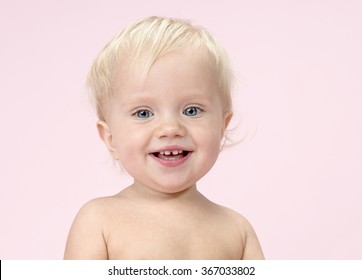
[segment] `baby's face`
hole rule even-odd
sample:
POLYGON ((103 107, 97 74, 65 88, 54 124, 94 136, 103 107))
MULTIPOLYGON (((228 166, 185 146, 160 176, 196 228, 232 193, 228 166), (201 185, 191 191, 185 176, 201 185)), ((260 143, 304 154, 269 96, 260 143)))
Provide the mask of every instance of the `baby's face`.
POLYGON ((215 163, 219 153, 221 140, 228 123, 231 117, 231 113, 224 113, 221 98, 218 87, 218 78, 210 62, 209 56, 205 52, 177 51, 169 54, 156 61, 143 83, 136 75, 120 70, 119 77, 114 86, 116 93, 111 105, 107 109, 106 122, 98 122, 99 132, 115 159, 120 161, 129 174, 134 177, 135 183, 159 192, 168 193, 179 192, 195 185, 197 181, 207 173, 215 163))

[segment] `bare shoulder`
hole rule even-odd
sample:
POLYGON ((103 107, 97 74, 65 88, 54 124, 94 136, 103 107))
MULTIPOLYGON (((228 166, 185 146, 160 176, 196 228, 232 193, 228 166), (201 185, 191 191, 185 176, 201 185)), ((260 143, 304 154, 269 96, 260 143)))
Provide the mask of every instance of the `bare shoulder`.
POLYGON ((108 203, 112 198, 113 197, 99 197, 101 198, 96 198, 89 201, 83 205, 80 209, 78 214, 80 214, 80 215, 89 213, 101 215, 104 211, 106 211, 108 203))
POLYGON ((104 232, 104 226, 107 221, 107 214, 110 210, 112 197, 105 197, 91 200, 81 207, 72 224, 68 237, 64 257, 64 259, 107 259, 108 257, 106 245, 106 240, 104 232))
POLYGON ((250 222, 241 214, 231 209, 222 206, 218 206, 221 207, 220 211, 223 211, 225 215, 229 217, 232 221, 238 225, 243 241, 244 247, 242 257, 242 259, 256 260, 265 259, 261 246, 254 229, 250 222))
POLYGON ((92 200, 84 204, 80 209, 78 213, 75 218, 74 223, 85 223, 88 225, 90 224, 94 226, 100 226, 104 223, 109 212, 111 211, 113 202, 114 201, 114 197, 102 197, 100 198, 92 199, 92 200))

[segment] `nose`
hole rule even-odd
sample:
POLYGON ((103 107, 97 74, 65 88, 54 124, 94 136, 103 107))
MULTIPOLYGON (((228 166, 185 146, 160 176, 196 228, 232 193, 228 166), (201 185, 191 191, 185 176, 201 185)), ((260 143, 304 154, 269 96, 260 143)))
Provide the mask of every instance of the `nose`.
POLYGON ((159 138, 168 138, 181 137, 185 136, 186 132, 186 130, 184 126, 178 118, 174 116, 164 116, 164 117, 160 119, 155 130, 155 136, 159 138))

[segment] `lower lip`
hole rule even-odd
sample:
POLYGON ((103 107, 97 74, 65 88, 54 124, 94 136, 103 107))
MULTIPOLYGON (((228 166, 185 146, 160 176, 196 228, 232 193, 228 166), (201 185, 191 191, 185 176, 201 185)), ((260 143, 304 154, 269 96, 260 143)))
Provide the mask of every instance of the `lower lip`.
POLYGON ((169 167, 177 167, 181 165, 188 160, 189 157, 191 156, 192 152, 189 152, 186 156, 180 159, 174 160, 165 160, 157 157, 152 154, 150 154, 157 162, 164 166, 169 167))

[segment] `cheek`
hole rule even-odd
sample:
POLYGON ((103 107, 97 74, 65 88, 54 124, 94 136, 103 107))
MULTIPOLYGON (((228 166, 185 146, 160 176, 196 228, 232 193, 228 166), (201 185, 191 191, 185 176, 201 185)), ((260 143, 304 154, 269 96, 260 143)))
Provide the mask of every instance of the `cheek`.
POLYGON ((146 142, 146 137, 142 131, 132 130, 127 127, 121 127, 117 133, 116 137, 114 137, 114 142, 119 158, 124 166, 126 165, 126 161, 130 161, 135 160, 138 155, 142 152, 146 142))
POLYGON ((206 156, 212 160, 217 158, 220 150, 221 134, 221 127, 218 123, 217 125, 209 126, 208 125, 209 129, 205 130, 199 130, 197 134, 198 136, 198 146, 199 150, 203 152, 205 156, 206 156))
POLYGON ((216 139, 215 135, 211 136, 212 135, 205 135, 204 139, 199 146, 197 161, 198 164, 200 169, 197 170, 201 173, 199 173, 199 177, 201 178, 207 174, 212 168, 217 160, 220 150, 220 143, 221 142, 216 139))
POLYGON ((204 142, 203 149, 207 156, 211 158, 210 159, 215 159, 218 157, 220 150, 220 142, 216 137, 214 138, 210 138, 204 142))
POLYGON ((131 137, 124 141, 120 141, 119 144, 120 144, 117 150, 118 154, 119 162, 123 169, 127 171, 127 173, 133 177, 135 177, 144 159, 140 157, 140 148, 138 144, 137 146, 137 140, 131 137))

